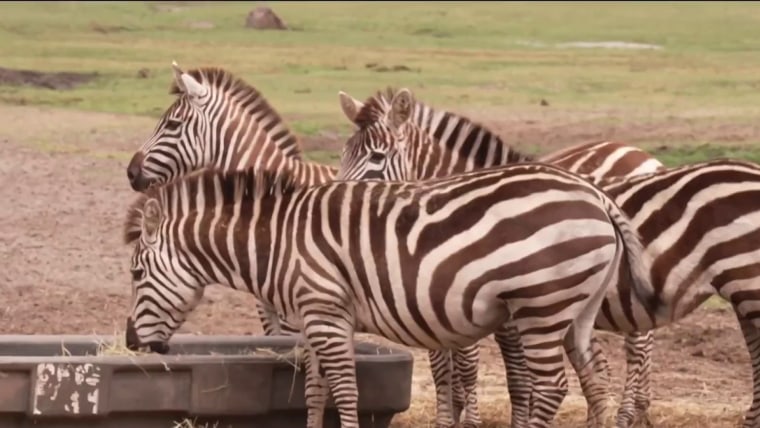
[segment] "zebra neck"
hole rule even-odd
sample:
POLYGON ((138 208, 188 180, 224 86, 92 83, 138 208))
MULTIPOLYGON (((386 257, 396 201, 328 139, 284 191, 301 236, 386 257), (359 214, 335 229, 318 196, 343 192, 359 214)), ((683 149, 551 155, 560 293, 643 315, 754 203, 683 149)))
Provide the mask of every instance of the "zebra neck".
POLYGON ((286 174, 299 186, 304 187, 322 184, 333 180, 337 174, 337 169, 324 165, 299 159, 289 157, 284 160, 281 170, 275 172, 286 174))

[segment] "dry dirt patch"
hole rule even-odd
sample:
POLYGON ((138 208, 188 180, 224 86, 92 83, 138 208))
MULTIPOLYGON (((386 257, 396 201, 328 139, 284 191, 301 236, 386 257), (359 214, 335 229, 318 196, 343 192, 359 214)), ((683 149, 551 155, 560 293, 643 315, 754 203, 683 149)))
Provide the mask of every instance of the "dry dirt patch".
MULTIPOLYGON (((123 329, 129 302, 129 248, 121 244, 121 227, 125 209, 135 196, 127 183, 125 171, 128 157, 99 156, 105 152, 131 154, 153 130, 153 119, 106 114, 95 114, 44 108, 0 106, 0 115, 7 120, 0 132, 0 245, 0 334, 17 333, 93 333, 110 334, 123 329), (72 150, 55 150, 65 146, 72 150)), ((653 375, 653 413, 657 427, 735 427, 752 395, 749 359, 732 312, 700 309, 682 322, 657 331, 653 375)), ((202 334, 257 334, 261 332, 251 295, 210 287, 204 301, 181 331, 202 334)), ((492 339, 482 342, 479 391, 487 427, 506 427, 505 418, 509 411, 503 366, 492 339)), ((400 428, 427 426, 432 414, 433 389, 425 351, 415 350, 413 408, 393 425, 400 428)), ((623 386, 624 366, 621 337, 603 333, 604 346, 611 364, 612 389, 618 396, 623 386)), ((575 376, 571 374, 571 393, 563 407, 557 427, 581 427, 585 409, 575 376)), ((557 124, 550 121, 531 125, 548 130, 557 124)), ((520 132, 519 120, 503 125, 520 132)), ((383 340, 362 335, 361 339, 390 344, 383 340)))
POLYGON ((98 77, 98 73, 58 72, 45 72, 30 70, 19 70, 0 67, 0 85, 24 86, 28 86, 58 90, 62 90, 71 89, 84 84, 88 83, 98 77))

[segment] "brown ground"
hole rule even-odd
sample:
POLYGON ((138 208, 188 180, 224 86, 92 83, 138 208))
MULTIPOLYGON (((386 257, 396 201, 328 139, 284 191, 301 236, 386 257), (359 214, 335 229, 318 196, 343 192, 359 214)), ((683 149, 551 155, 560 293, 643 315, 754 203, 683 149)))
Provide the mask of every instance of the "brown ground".
MULTIPOLYGON (((0 334, 69 333, 111 333, 122 331, 130 291, 127 272, 130 249, 120 243, 121 225, 125 209, 134 196, 127 183, 125 170, 129 155, 151 131, 154 123, 151 119, 24 107, 0 106, 3 125, 0 130, 0 275, 0 334)), ((735 427, 750 399, 751 380, 747 354, 731 311, 702 308, 679 324, 657 331, 653 384, 654 399, 653 410, 657 427, 706 426, 735 427)), ((205 300, 182 331, 205 334, 244 333, 256 334, 260 332, 250 295, 210 288, 205 300)), ((481 405, 489 427, 505 427, 508 409, 502 364, 491 339, 484 341, 480 382, 481 405)), ((563 120, 562 113, 550 120, 531 114, 508 123, 517 135, 532 135, 549 148, 566 129, 564 124, 575 123, 572 141, 587 136, 608 134, 610 129, 584 129, 579 125, 583 120, 563 120)), ((432 384, 424 352, 416 351, 413 408, 397 419, 395 426, 428 426, 419 416, 431 417, 432 384)), ((572 390, 563 407, 557 427, 580 426, 584 408, 573 374, 572 390)), ((623 362, 620 337, 603 334, 612 368, 614 393, 619 394, 622 386, 623 362)), ((749 125, 734 132, 757 142, 757 130, 749 125)), ((677 119, 660 130, 679 128, 677 119)), ((625 129, 636 129, 636 124, 624 124, 625 129)))
POLYGON ((57 90, 70 89, 88 82, 97 77, 97 73, 56 72, 43 72, 31 70, 19 70, 0 67, 0 84, 4 85, 25 86, 37 87, 57 90))

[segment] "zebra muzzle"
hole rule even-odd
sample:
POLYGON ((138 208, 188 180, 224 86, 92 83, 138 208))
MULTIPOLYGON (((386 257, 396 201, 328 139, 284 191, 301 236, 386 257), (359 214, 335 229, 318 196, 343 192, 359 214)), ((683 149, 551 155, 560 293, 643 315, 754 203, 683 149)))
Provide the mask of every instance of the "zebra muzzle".
POLYGON ((143 344, 140 340, 135 328, 133 320, 127 317, 125 338, 126 346, 130 351, 142 351, 146 348, 151 352, 161 354, 165 354, 169 352, 169 347, 168 343, 161 341, 154 341, 143 344))

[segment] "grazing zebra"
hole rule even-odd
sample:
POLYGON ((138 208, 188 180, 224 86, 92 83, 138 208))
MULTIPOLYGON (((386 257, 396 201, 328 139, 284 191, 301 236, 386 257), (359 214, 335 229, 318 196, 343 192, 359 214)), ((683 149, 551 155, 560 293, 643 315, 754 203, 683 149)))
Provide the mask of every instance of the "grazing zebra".
MULTIPOLYGON (((647 253, 654 258, 650 274, 657 294, 666 304, 670 315, 666 318, 649 313, 631 291, 630 284, 623 279, 610 288, 595 321, 595 328, 626 333, 647 332, 676 321, 689 314, 712 295, 718 294, 733 305, 749 350, 753 369, 753 399, 744 421, 744 428, 760 427, 760 311, 755 310, 760 303, 760 204, 760 166, 749 162, 733 160, 714 160, 695 164, 627 177, 613 177, 597 180, 599 185, 629 217, 644 242, 647 253)), ((399 91, 398 99, 394 98, 387 119, 367 124, 346 143, 340 177, 370 174, 387 179, 398 179, 393 175, 399 172, 406 174, 400 178, 415 177, 419 154, 430 142, 401 126, 403 116, 408 116, 412 99, 409 91, 399 91)), ((595 352, 593 367, 606 366, 602 352, 595 352)), ((629 426, 630 420, 622 420, 619 413, 618 426, 629 426)), ((357 116, 358 123, 363 123, 361 114, 357 116)))
MULTIPOLYGON (((168 180, 208 166, 229 170, 253 166, 274 171, 287 171, 298 184, 316 184, 332 180, 337 172, 334 168, 303 161, 297 138, 292 135, 280 117, 257 90, 225 70, 217 68, 204 68, 183 72, 176 64, 172 66, 175 80, 170 91, 178 97, 159 120, 153 134, 133 157, 127 169, 127 175, 134 190, 143 191, 150 185, 164 183, 168 180)), ((448 427, 457 421, 466 401, 465 425, 478 425, 477 402, 474 393, 466 397, 465 390, 475 391, 477 383, 477 346, 451 353, 433 352, 431 364, 436 389, 437 411, 437 427, 448 427), (448 402, 449 393, 448 388, 454 388, 454 408, 448 402), (449 363, 453 366, 451 383, 449 381, 449 363)), ((600 153, 610 159, 617 159, 621 153, 629 153, 631 148, 618 144, 603 146, 586 146, 577 151, 577 158, 565 158, 580 163, 576 170, 592 174, 603 160, 599 158, 600 153)), ((482 127, 450 113, 444 113, 448 121, 437 122, 454 126, 438 136, 453 142, 460 141, 467 131, 482 132, 485 140, 498 138, 482 127)), ((289 334, 298 332, 286 323, 270 326, 259 305, 258 308, 265 334, 269 335, 278 332, 289 334)), ((499 153, 511 162, 528 159, 504 145, 499 153)), ((633 149, 634 156, 628 154, 614 165, 631 165, 637 158, 633 149)), ((428 128, 436 130, 435 122, 428 122, 428 128)), ((632 366, 629 361, 629 373, 636 373, 632 366)), ((517 374, 513 373, 509 380, 517 379, 517 374)), ((636 165, 626 168, 634 170, 636 165)), ((626 393, 633 390, 627 387, 626 393)))
MULTIPOLYGON (((516 162, 533 161, 534 157, 514 151, 500 137, 466 118, 444 110, 436 110, 414 98, 408 90, 397 91, 390 87, 384 91, 379 91, 365 102, 360 102, 344 92, 339 92, 340 105, 347 118, 362 130, 344 148, 353 152, 344 154, 342 177, 354 179, 388 178, 393 179, 421 179, 444 176, 479 168, 516 162), (391 131, 381 125, 378 131, 373 125, 391 120, 392 102, 398 93, 398 102, 405 102, 411 109, 400 121, 408 120, 426 131, 433 144, 415 144, 408 163, 387 163, 387 153, 393 140, 391 131)), ((590 176, 595 181, 611 177, 630 176, 657 171, 665 168, 662 164, 643 150, 617 142, 602 141, 577 145, 539 157, 538 161, 554 164, 570 171, 590 176)), ((631 426, 636 419, 646 419, 650 396, 649 381, 653 343, 653 331, 626 333, 625 340, 627 357, 627 379, 617 418, 618 426, 631 426)), ((436 384, 443 384, 449 376, 464 376, 454 395, 454 419, 459 420, 459 412, 465 407, 464 422, 476 426, 480 420, 477 407, 477 378, 478 346, 460 351, 455 373, 451 373, 447 353, 431 350, 430 357, 436 384)), ((512 401, 512 425, 519 426, 528 416, 530 391, 515 330, 506 329, 495 336, 508 364, 508 384, 512 401)))
MULTIPOLYGON (((303 331, 308 353, 306 392, 308 427, 321 427, 328 391, 332 394, 343 428, 358 428, 355 364, 351 339, 359 328, 404 345, 432 349, 455 349, 472 345, 511 319, 520 333, 527 367, 534 378, 530 427, 548 427, 567 392, 562 346, 572 348, 571 361, 588 384, 595 384, 590 341, 595 316, 610 285, 620 275, 628 279, 639 299, 653 312, 660 305, 649 281, 649 260, 628 220, 606 195, 584 178, 547 164, 518 164, 421 182, 337 181, 310 187, 299 187, 285 176, 266 172, 205 170, 147 190, 131 206, 125 223, 124 242, 135 244, 131 260, 133 299, 126 329, 126 344, 131 350, 147 346, 155 352, 168 352, 168 341, 199 302, 207 285, 219 284, 253 293, 273 319, 280 316, 303 331)), ((604 401, 592 403, 596 420, 603 420, 604 401)))
MULTIPOLYGON (((243 170, 250 167, 277 173, 286 173, 296 184, 306 186, 328 182, 338 173, 336 168, 303 160, 297 138, 291 133, 279 114, 274 110, 259 91, 226 70, 214 67, 200 68, 185 72, 174 62, 172 66, 174 78, 170 93, 178 96, 158 121, 153 134, 133 156, 127 168, 127 175, 132 189, 143 192, 151 185, 163 184, 206 167, 227 171, 243 170)), ((432 375, 436 382, 437 417, 440 426, 448 427, 453 424, 448 381, 432 375)), ((298 330, 283 321, 271 325, 261 305, 257 303, 257 309, 265 334, 299 334, 298 330)), ((472 361, 473 356, 454 352, 455 362, 472 361)), ((453 386, 458 390, 463 390, 456 377, 453 386)))

